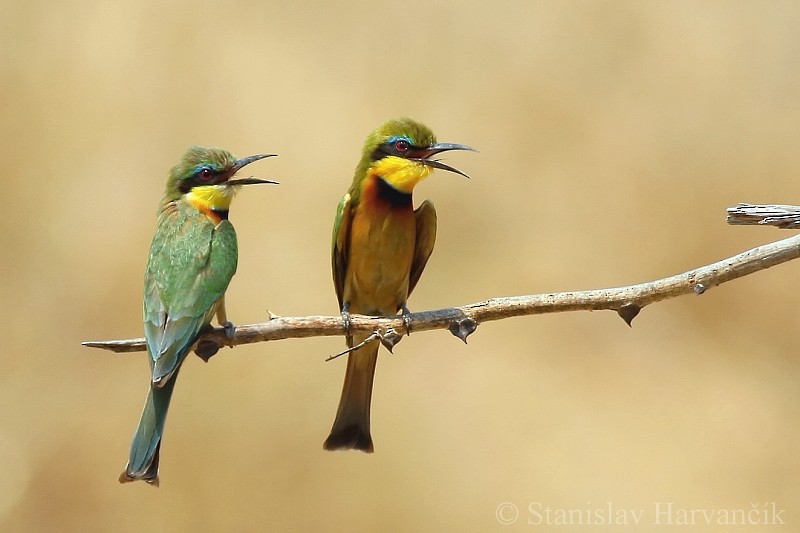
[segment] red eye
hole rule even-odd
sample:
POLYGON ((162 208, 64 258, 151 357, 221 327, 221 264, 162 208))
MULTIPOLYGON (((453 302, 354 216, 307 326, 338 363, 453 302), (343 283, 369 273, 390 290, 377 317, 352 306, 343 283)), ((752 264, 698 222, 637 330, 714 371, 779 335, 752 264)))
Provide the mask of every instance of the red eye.
POLYGON ((408 150, 410 146, 410 144, 407 140, 403 139, 399 139, 395 141, 394 145, 395 149, 399 152, 404 152, 408 150))
POLYGON ((203 168, 198 172, 198 176, 200 180, 206 181, 210 180, 213 176, 213 172, 208 168, 203 168))

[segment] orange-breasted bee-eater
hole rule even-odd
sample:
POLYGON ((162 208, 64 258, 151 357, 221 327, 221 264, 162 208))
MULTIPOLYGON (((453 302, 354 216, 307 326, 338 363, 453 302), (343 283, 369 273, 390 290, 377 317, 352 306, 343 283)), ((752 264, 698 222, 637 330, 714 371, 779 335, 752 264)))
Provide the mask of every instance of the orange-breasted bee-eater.
POLYGON ((167 411, 181 363, 214 317, 232 335, 234 326, 227 321, 224 303, 224 293, 237 268, 238 254, 235 229, 228 219, 230 203, 241 185, 276 182, 254 178, 234 178, 235 173, 244 166, 274 154, 255 155, 238 160, 225 149, 192 146, 170 171, 145 272, 143 309, 144 327, 152 379, 140 421, 132 442, 128 464, 118 481, 127 482, 141 479, 158 486, 159 454, 167 411))
MULTIPOLYGON (((413 188, 436 168, 467 175, 433 157, 447 150, 474 150, 466 145, 438 143, 430 128, 408 118, 387 121, 367 137, 360 162, 356 169, 352 184, 339 204, 333 229, 332 260, 333 279, 345 327, 349 328, 349 313, 376 316, 387 316, 402 311, 404 318, 408 313, 407 298, 416 285, 434 247, 437 219, 433 204, 426 200, 415 211, 412 200, 413 188)), ((326 450, 355 449, 370 453, 374 450, 370 429, 370 403, 379 344, 372 342, 349 353, 341 398, 331 432, 323 446, 326 450)), ((347 344, 351 349, 369 336, 359 333, 347 336, 347 344)))

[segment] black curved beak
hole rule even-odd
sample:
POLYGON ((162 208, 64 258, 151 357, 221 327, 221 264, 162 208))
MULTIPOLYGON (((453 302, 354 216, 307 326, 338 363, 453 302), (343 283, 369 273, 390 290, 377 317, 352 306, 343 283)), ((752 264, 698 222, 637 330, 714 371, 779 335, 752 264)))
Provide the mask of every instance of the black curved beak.
POLYGON ((252 177, 247 178, 231 179, 224 183, 227 185, 236 186, 252 184, 279 184, 279 182, 272 180, 266 180, 258 178, 252 177))
POLYGON ((236 161, 233 166, 231 170, 235 172, 247 165, 251 163, 265 158, 277 156, 277 154, 259 154, 242 158, 236 161))
POLYGON ((473 148, 465 145, 447 143, 437 143, 426 148, 417 150, 407 159, 419 162, 431 167, 456 173, 469 179, 469 176, 463 172, 442 162, 438 159, 428 159, 431 157, 442 152, 453 150, 457 150, 478 151, 473 148))
MULTIPOLYGON (((266 158, 275 156, 278 154, 258 154, 239 159, 235 162, 228 176, 233 176, 238 170, 251 163, 266 158)), ((278 184, 279 182, 271 180, 266 180, 253 177, 246 177, 248 178, 229 179, 223 183, 226 185, 237 186, 251 184, 278 184)))

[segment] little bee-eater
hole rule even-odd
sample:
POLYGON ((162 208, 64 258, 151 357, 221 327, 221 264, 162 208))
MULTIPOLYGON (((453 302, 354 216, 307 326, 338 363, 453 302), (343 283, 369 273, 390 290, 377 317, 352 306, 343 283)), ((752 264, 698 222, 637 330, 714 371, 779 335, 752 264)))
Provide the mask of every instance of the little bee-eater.
MULTIPOLYGON (((343 320, 348 330, 350 313, 375 316, 387 316, 402 311, 404 319, 408 313, 407 300, 416 285, 434 247, 437 219, 433 204, 426 200, 415 211, 411 195, 417 184, 437 168, 467 176, 462 172, 431 157, 448 150, 474 150, 466 145, 438 143, 432 131, 422 124, 407 118, 388 121, 367 137, 360 162, 356 169, 352 184, 339 204, 333 230, 332 257, 333 278, 343 320)), ((331 433, 323 445, 326 450, 355 449, 370 453, 374 450, 370 430, 370 402, 379 344, 372 342, 349 353, 341 398, 331 433)), ((347 344, 350 349, 365 340, 368 335, 359 333, 347 336, 347 344)))
POLYGON ((127 482, 141 479, 158 486, 158 468, 160 448, 167 411, 181 363, 214 317, 232 335, 234 326, 227 321, 224 303, 224 293, 237 267, 238 254, 235 230, 228 218, 230 202, 242 185, 277 182, 255 178, 233 178, 237 171, 250 163, 273 155, 262 154, 238 159, 224 149, 192 146, 169 174, 145 273, 143 310, 144 326, 152 378, 139 425, 133 437, 128 464, 118 481, 127 482))

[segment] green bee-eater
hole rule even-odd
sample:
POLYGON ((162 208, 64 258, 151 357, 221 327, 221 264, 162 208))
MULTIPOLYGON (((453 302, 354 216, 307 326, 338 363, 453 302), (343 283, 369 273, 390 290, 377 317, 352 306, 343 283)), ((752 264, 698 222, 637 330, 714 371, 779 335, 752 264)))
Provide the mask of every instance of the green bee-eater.
POLYGON ((238 160, 225 149, 192 146, 170 171, 145 272, 143 312, 145 334, 152 378, 139 425, 133 437, 128 464, 118 480, 125 482, 141 479, 158 486, 158 469, 160 446, 169 403, 181 364, 213 317, 232 334, 234 325, 227 321, 224 303, 224 293, 237 267, 238 254, 235 230, 227 218, 231 200, 242 185, 276 182, 254 178, 233 178, 237 171, 248 164, 271 155, 255 155, 238 160))
MULTIPOLYGON (((339 204, 333 230, 332 265, 334 283, 345 327, 349 326, 349 313, 377 316, 393 315, 400 311, 407 315, 407 298, 416 285, 434 247, 437 219, 433 204, 426 200, 415 211, 412 200, 413 188, 436 168, 467 175, 431 157, 448 150, 474 150, 466 145, 438 143, 432 131, 425 126, 408 118, 387 121, 367 137, 360 162, 356 169, 352 184, 339 204)), ((328 450, 355 449, 370 452, 374 450, 370 430, 370 403, 379 344, 373 342, 349 353, 342 395, 332 430, 323 447, 328 450)), ((366 338, 366 334, 347 335, 348 347, 356 346, 366 338)))

